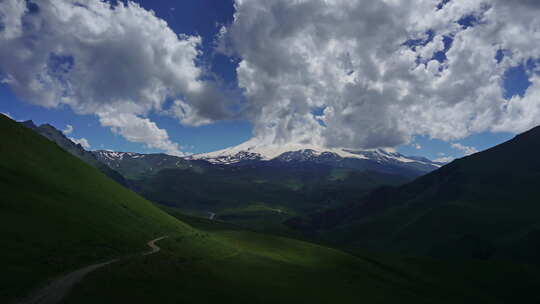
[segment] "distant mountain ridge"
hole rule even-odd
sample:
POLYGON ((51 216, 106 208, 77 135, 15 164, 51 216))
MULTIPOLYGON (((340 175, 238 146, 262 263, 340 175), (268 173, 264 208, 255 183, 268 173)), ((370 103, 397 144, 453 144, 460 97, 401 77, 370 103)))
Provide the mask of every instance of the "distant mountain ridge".
POLYGON ((393 174, 398 174, 408 176, 418 176, 439 168, 443 164, 435 162, 423 157, 408 157, 396 152, 383 149, 361 150, 355 150, 339 148, 326 148, 313 145, 303 144, 268 145, 258 145, 249 141, 238 146, 208 153, 192 155, 186 158, 193 160, 204 160, 213 164, 228 165, 241 165, 267 162, 265 165, 287 166, 292 165, 319 164, 340 168, 360 169, 393 174))
POLYGON ((196 162, 190 161, 183 158, 162 153, 145 154, 130 152, 118 152, 106 150, 97 150, 92 152, 96 159, 119 172, 127 178, 135 179, 159 172, 160 170, 169 169, 182 169, 193 168, 196 162))
POLYGON ((205 167, 212 166, 228 166, 283 167, 320 166, 379 172, 389 174, 395 174, 410 177, 416 177, 432 171, 440 167, 442 163, 435 162, 423 157, 408 157, 396 152, 386 151, 382 149, 368 150, 327 149, 310 145, 286 145, 272 148, 258 147, 249 147, 244 151, 245 147, 241 146, 203 154, 198 154, 185 157, 179 157, 161 153, 144 154, 131 152, 120 152, 104 150, 92 151, 96 158, 113 169, 131 177, 135 177, 142 174, 147 174, 164 169, 184 168, 201 166, 205 167))
POLYGON ((62 148, 85 162, 86 163, 96 168, 109 177, 124 186, 127 186, 127 182, 122 175, 96 158, 93 152, 87 151, 79 144, 74 142, 68 138, 60 131, 51 125, 49 124, 43 124, 39 126, 35 125, 33 121, 30 120, 19 123, 54 142, 62 148))

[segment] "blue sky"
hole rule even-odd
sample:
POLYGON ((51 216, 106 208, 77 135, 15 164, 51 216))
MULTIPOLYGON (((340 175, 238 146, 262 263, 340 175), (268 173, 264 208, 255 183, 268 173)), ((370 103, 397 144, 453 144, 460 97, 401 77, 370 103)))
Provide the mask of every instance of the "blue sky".
MULTIPOLYGON (((144 8, 153 10, 157 16, 165 20, 175 32, 192 35, 200 35, 203 39, 203 55, 201 59, 206 62, 211 62, 210 67, 214 73, 218 74, 229 86, 236 86, 236 65, 227 57, 213 51, 214 40, 219 30, 218 24, 226 24, 232 22, 234 11, 233 2, 229 0, 184 0, 180 1, 160 0, 138 1, 144 8)), ((7 113, 15 119, 20 120, 32 120, 39 124, 48 123, 62 130, 68 125, 73 125, 74 131, 70 136, 77 138, 86 138, 94 149, 108 149, 118 151, 131 151, 144 153, 161 152, 160 150, 148 148, 141 144, 128 141, 121 136, 113 133, 109 128, 102 127, 95 115, 77 115, 67 106, 52 109, 32 105, 17 98, 8 85, 0 84, 0 112, 7 113)), ((236 120, 221 122, 199 127, 184 127, 172 118, 155 115, 151 115, 151 119, 157 123, 159 127, 167 130, 172 141, 180 143, 184 150, 191 153, 200 153, 213 151, 242 143, 251 137, 251 124, 244 120, 236 120)))
MULTIPOLYGON (((232 0, 184 0, 180 1, 160 0, 139 0, 140 5, 146 9, 154 11, 158 17, 164 19, 176 34, 198 35, 202 37, 201 54, 198 65, 204 66, 221 82, 222 86, 237 93, 240 99, 236 70, 239 58, 231 58, 215 51, 215 40, 221 26, 232 24, 235 9, 232 0)), ((16 96, 8 84, 2 83, 0 87, 0 112, 5 113, 18 120, 34 120, 37 124, 49 123, 62 130, 68 125, 73 126, 74 131, 70 136, 77 138, 86 138, 94 149, 107 149, 119 151, 130 151, 146 153, 162 151, 154 148, 148 148, 142 143, 130 142, 120 135, 101 125, 98 117, 92 114, 86 115, 77 114, 66 105, 50 108, 32 104, 16 96)), ((184 126, 173 117, 151 113, 147 116, 161 129, 165 129, 171 141, 179 143, 183 151, 191 153, 204 153, 239 144, 251 138, 253 133, 253 123, 243 119, 219 121, 203 126, 184 126)), ((431 139, 429 135, 415 136, 412 143, 398 146, 397 150, 406 155, 419 155, 432 159, 463 156, 467 147, 473 150, 483 150, 512 138, 515 133, 507 132, 482 132, 457 140, 445 141, 438 139, 431 139)), ((516 66, 507 70, 504 75, 504 98, 509 99, 515 96, 523 96, 531 84, 529 71, 537 69, 533 60, 516 66)), ((444 36, 444 49, 434 53, 433 58, 442 63, 446 58, 446 54, 452 42, 451 36, 444 36)), ((411 40, 404 44, 411 46, 424 46, 434 39, 433 33, 428 32, 426 40, 411 40)), ((465 28, 474 26, 478 22, 477 17, 470 15, 459 20, 459 24, 465 28)), ((313 109, 315 115, 321 115, 324 107, 313 109)), ((497 54, 499 62, 502 58, 503 50, 497 54)))

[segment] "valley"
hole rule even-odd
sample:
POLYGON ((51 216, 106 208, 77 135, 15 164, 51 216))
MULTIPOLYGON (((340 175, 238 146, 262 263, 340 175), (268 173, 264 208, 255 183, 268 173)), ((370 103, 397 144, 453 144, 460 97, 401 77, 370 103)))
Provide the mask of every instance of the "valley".
POLYGON ((207 155, 198 155, 182 158, 161 154, 142 154, 123 152, 94 151, 96 158, 120 173, 129 181, 131 188, 146 198, 156 203, 166 210, 176 209, 184 213, 202 217, 212 214, 214 219, 240 225, 252 229, 283 234, 297 234, 282 223, 288 219, 297 216, 337 207, 359 198, 369 191, 383 185, 399 185, 411 180, 415 177, 441 165, 426 161, 416 161, 397 154, 388 153, 384 151, 345 152, 341 151, 328 152, 317 152, 313 146, 295 146, 290 149, 301 149, 289 153, 283 148, 277 151, 270 149, 255 149, 236 147, 207 155))
MULTIPOLYGON (((467 259, 460 261, 446 261, 429 258, 374 254, 362 250, 346 251, 291 238, 247 230, 240 226, 219 221, 185 215, 173 207, 168 214, 67 152, 53 142, 29 129, 1 116, 2 135, 12 138, 9 149, 4 145, 0 146, 2 175, 0 186, 7 200, 2 200, 2 229, 8 250, 2 251, 2 266, 6 271, 0 295, 2 302, 17 303, 54 278, 88 265, 103 265, 97 270, 89 273, 67 294, 62 303, 117 303, 124 300, 133 303, 163 302, 168 303, 186 302, 291 303, 297 302, 326 303, 339 299, 339 303, 356 303, 359 297, 370 302, 399 303, 475 303, 480 302, 505 303, 511 299, 533 299, 537 286, 537 272, 534 267, 501 261, 484 262, 467 259), (141 245, 161 235, 170 236, 159 241, 160 251, 148 256, 132 255, 144 251, 141 245), (130 257, 106 264, 123 256, 130 257), (462 280, 465 273, 469 280, 462 280)), ((248 211, 289 212, 284 206, 278 208, 255 205, 248 211)))

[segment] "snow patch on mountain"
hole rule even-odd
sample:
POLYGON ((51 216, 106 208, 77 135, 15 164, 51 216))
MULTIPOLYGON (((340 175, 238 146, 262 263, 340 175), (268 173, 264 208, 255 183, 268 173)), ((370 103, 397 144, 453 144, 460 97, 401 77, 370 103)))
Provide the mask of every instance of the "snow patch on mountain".
POLYGON ((380 162, 422 163, 432 165, 437 167, 440 166, 427 159, 411 158, 405 156, 390 149, 355 150, 340 148, 325 148, 310 144, 259 145, 257 142, 251 140, 236 146, 217 151, 208 153, 191 155, 187 159, 204 160, 216 164, 235 164, 243 161, 256 160, 272 160, 276 159, 282 161, 307 161, 311 160, 348 158, 370 160, 380 162))
POLYGON ((141 158, 145 157, 145 154, 141 154, 132 152, 119 152, 107 150, 97 150, 92 152, 99 158, 103 160, 118 161, 122 160, 125 158, 141 158))

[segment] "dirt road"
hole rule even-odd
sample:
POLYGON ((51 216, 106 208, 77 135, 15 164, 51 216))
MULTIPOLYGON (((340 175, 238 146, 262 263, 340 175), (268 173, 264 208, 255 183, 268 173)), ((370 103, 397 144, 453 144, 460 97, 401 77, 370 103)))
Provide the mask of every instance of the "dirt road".
MULTIPOLYGON (((118 261, 122 258, 118 258, 106 262, 90 265, 67 274, 53 281, 48 285, 34 292, 26 299, 18 303, 21 304, 54 304, 58 303, 67 295, 74 285, 81 281, 87 274, 100 268, 118 261)), ((168 237, 164 236, 150 241, 146 244, 151 248, 151 250, 142 254, 144 256, 153 254, 159 252, 160 248, 154 243, 168 237)))
POLYGON ((146 244, 150 247, 151 247, 151 251, 147 252, 143 254, 144 256, 156 253, 160 251, 161 250, 155 243, 165 238, 167 238, 167 236, 164 236, 150 241, 146 244))

